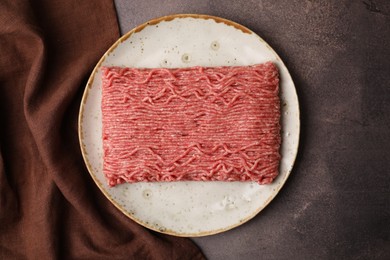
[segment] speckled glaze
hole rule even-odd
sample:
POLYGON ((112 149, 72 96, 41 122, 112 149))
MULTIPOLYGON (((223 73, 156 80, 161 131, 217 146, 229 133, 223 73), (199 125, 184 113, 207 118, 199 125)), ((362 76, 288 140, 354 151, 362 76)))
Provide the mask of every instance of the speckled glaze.
POLYGON ((82 153, 90 174, 100 189, 115 206, 126 215, 143 226, 160 232, 178 236, 204 236, 229 230, 251 219, 263 209, 277 194, 285 182, 292 169, 298 149, 300 126, 298 101, 294 85, 288 70, 278 56, 267 43, 250 30, 236 23, 218 17, 184 14, 186 15, 174 15, 158 18, 141 25, 126 34, 113 45, 100 60, 92 73, 84 93, 79 116, 79 134, 82 153), (103 163, 101 109, 101 66, 156 67, 169 67, 212 66, 251 65, 272 60, 279 67, 281 79, 282 121, 282 138, 280 174, 273 184, 263 186, 250 182, 188 182, 123 184, 110 189, 106 183, 102 170, 103 163))

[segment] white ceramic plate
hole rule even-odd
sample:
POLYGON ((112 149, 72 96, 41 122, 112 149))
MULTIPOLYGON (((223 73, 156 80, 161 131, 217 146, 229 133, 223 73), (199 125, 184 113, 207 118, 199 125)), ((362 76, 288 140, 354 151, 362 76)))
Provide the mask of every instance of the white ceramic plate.
POLYGON ((274 198, 285 182, 292 168, 297 153, 300 129, 298 100, 293 82, 287 69, 279 57, 268 44, 252 31, 236 23, 221 18, 202 15, 172 15, 152 20, 135 28, 117 41, 105 54, 98 63, 91 75, 83 96, 79 118, 79 135, 82 152, 89 172, 100 189, 115 206, 126 215, 140 224, 153 230, 177 236, 202 236, 218 233, 236 227, 252 218, 258 213, 274 198), (272 61, 279 67, 281 80, 282 118, 282 138, 280 174, 272 185, 262 185, 250 182, 188 182, 123 184, 112 188, 108 187, 102 171, 103 165, 101 106, 101 66, 162 67, 170 67, 248 65, 272 61))

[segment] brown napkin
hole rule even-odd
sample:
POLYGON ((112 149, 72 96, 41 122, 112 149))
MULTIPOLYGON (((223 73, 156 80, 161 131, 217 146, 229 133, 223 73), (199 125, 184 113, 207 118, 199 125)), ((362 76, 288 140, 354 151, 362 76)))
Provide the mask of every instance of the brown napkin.
POLYGON ((25 1, 19 0, 2 1, 0 3, 0 259, 55 259, 59 258, 72 259, 77 258, 100 259, 109 257, 115 259, 202 259, 202 255, 190 240, 158 234, 147 230, 127 218, 108 201, 97 188, 86 170, 79 148, 77 129, 78 111, 83 90, 88 76, 101 55, 119 36, 117 20, 112 0, 89 1, 67 0, 54 1, 50 0, 25 1))

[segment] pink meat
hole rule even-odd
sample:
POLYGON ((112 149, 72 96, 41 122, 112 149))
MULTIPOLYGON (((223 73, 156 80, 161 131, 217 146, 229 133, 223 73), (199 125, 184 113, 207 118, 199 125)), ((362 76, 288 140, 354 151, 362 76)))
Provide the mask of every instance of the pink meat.
POLYGON ((157 68, 153 69, 145 69, 110 67, 102 67, 103 77, 102 102, 104 162, 103 171, 111 187, 124 182, 160 182, 188 180, 197 181, 255 181, 261 184, 271 183, 278 174, 280 141, 280 118, 279 81, 277 69, 273 63, 268 63, 251 66, 221 67, 197 67, 174 69, 157 68))

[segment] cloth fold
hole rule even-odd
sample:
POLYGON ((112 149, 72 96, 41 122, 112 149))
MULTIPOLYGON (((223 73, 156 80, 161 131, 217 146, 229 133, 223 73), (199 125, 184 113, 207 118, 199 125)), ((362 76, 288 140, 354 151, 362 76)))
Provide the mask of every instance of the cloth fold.
POLYGON ((113 0, 88 1, 62 0, 56 1, 44 0, 32 1, 10 0, 0 2, 0 185, 0 259, 52 259, 63 258, 68 259, 79 258, 102 259, 110 257, 116 259, 202 259, 203 255, 190 240, 159 234, 145 229, 123 215, 106 199, 93 182, 84 165, 80 151, 77 134, 77 123, 79 106, 86 81, 95 64, 103 53, 119 36, 119 31, 113 0))

